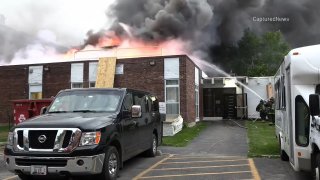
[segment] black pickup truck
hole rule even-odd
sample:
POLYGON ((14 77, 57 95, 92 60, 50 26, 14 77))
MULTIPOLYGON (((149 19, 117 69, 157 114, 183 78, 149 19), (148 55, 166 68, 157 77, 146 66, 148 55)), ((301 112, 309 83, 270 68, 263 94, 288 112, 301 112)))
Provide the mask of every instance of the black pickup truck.
POLYGON ((7 168, 18 175, 22 180, 31 179, 36 176, 43 177, 61 175, 65 176, 94 175, 99 179, 116 179, 120 168, 122 167, 124 161, 138 154, 143 152, 152 157, 156 155, 157 147, 161 142, 162 136, 162 125, 159 110, 159 104, 157 98, 148 93, 129 89, 106 89, 90 88, 88 89, 78 89, 64 90, 58 93, 51 105, 43 110, 43 114, 22 123, 13 128, 9 133, 8 138, 8 143, 5 148, 4 152, 4 156, 7 168))

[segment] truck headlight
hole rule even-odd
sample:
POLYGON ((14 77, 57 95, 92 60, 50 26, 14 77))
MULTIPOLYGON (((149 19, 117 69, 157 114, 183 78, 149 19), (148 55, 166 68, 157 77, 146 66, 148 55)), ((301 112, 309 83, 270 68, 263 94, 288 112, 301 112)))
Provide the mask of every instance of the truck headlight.
POLYGON ((13 141, 14 138, 14 133, 13 132, 9 132, 8 135, 7 141, 8 145, 11 145, 12 147, 13 144, 14 139, 13 141))
POLYGON ((99 144, 101 137, 101 132, 99 131, 95 132, 86 132, 82 133, 82 134, 79 146, 94 145, 99 144))

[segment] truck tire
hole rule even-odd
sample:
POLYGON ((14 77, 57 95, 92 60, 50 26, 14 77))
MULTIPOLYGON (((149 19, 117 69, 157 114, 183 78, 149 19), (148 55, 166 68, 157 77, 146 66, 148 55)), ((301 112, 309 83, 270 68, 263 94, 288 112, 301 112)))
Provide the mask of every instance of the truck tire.
POLYGON ((152 141, 152 143, 151 148, 146 151, 146 155, 149 157, 155 157, 157 152, 157 147, 158 143, 157 142, 157 138, 155 134, 153 134, 152 141))
POLYGON ((117 150, 114 146, 109 146, 111 147, 108 147, 105 153, 105 158, 103 168, 101 173, 98 177, 99 180, 113 180, 117 179, 119 171, 120 161, 119 154, 117 150))

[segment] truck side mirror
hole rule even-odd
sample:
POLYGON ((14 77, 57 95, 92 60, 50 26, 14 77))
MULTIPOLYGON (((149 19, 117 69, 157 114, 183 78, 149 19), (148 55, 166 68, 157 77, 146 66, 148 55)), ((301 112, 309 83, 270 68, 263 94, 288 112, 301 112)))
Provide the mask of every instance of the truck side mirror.
POLYGON ((309 96, 309 107, 311 116, 315 116, 320 114, 320 108, 319 106, 320 102, 319 95, 317 94, 312 94, 310 95, 309 96))
POLYGON ((133 118, 137 118, 141 117, 142 114, 141 107, 140 105, 133 105, 132 108, 132 116, 133 118))
POLYGON ((45 106, 43 107, 42 107, 40 111, 40 115, 42 115, 46 113, 47 109, 47 107, 45 106))

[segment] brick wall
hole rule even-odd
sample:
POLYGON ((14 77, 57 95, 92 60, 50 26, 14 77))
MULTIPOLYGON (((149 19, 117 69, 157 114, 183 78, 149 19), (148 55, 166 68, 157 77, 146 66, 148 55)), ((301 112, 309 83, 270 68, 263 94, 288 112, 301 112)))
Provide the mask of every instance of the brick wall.
POLYGON ((28 88, 28 66, 24 65, 18 65, 14 66, 0 66, 0 123, 7 122, 9 122, 9 119, 13 120, 12 113, 13 113, 11 100, 16 99, 25 99, 29 97, 28 88))
POLYGON ((121 59, 117 60, 117 64, 124 64, 124 75, 115 75, 115 82, 114 86, 121 88, 128 88, 146 91, 151 93, 157 96, 161 102, 165 100, 164 97, 164 64, 163 57, 153 57, 149 58, 143 58, 121 59), (151 66, 149 62, 155 62, 155 65, 151 66))
MULTIPOLYGON (((120 75, 115 75, 115 80, 114 87, 125 88, 130 88, 140 90, 147 91, 157 96, 160 102, 165 102, 164 71, 164 57, 148 57, 144 58, 118 59, 117 64, 124 64, 124 74, 120 75), (154 61, 154 65, 149 64, 154 61)), ((29 99, 28 72, 29 65, 17 65, 15 66, 0 66, 0 122, 8 122, 8 115, 12 116, 12 104, 9 100, 22 99, 29 99)), ((182 116, 186 122, 193 122, 195 119, 194 75, 194 63, 186 56, 169 56, 172 57, 180 57, 180 111, 182 116)), ((71 63, 78 63, 76 62, 63 62, 59 63, 37 64, 39 65, 43 65, 43 98, 49 98, 56 95, 61 90, 70 88, 71 63)), ((89 87, 89 62, 93 61, 82 61, 84 64, 84 80, 83 87, 89 87)), ((200 98, 200 112, 202 115, 202 103, 200 98)), ((200 97, 202 96, 200 89, 200 97)))

